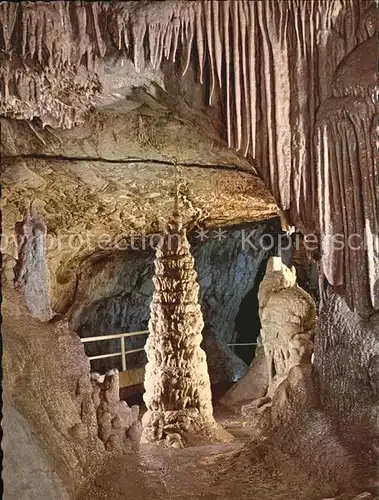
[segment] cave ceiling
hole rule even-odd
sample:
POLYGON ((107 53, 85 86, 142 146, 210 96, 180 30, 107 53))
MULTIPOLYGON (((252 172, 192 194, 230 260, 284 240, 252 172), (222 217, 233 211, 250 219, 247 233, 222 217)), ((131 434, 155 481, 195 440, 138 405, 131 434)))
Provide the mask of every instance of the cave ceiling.
MULTIPOLYGON (((61 96, 54 95, 55 81, 51 83, 49 101, 28 94, 27 111, 19 101, 24 95, 10 83, 9 92, 15 91, 14 99, 2 100, 1 130, 3 230, 7 239, 6 257, 18 255, 11 235, 16 222, 32 202, 47 224, 49 240, 48 253, 50 266, 53 271, 74 259, 80 259, 98 249, 111 248, 125 236, 161 231, 173 211, 175 195, 178 191, 180 205, 185 224, 189 227, 226 225, 269 218, 278 214, 275 201, 257 173, 253 159, 227 147, 221 132, 223 125, 219 107, 204 103, 204 87, 196 78, 194 64, 190 63, 186 75, 182 77, 174 61, 165 61, 159 69, 148 63, 139 68, 130 60, 130 54, 116 52, 109 41, 108 54, 86 54, 94 60, 76 68, 77 86, 64 89, 61 96), (80 86, 88 76, 98 83, 90 87, 80 86), (79 239, 74 243, 67 244, 76 235, 79 239)), ((6 19, 16 16, 21 25, 9 23, 15 31, 11 40, 17 45, 17 29, 22 37, 30 23, 39 22, 37 14, 52 20, 52 26, 42 25, 43 37, 35 40, 43 46, 34 54, 29 36, 26 48, 21 43, 19 56, 26 49, 23 70, 17 70, 22 77, 9 80, 18 82, 29 75, 35 84, 35 71, 50 76, 53 71, 66 71, 66 67, 57 61, 57 51, 63 50, 60 44, 48 47, 48 39, 56 27, 54 21, 68 5, 63 2, 53 5, 41 2, 18 5, 5 2, 0 4, 3 26, 6 19), (48 48, 55 53, 55 64, 48 60, 43 70, 41 62, 48 48), (33 57, 41 63, 36 68, 32 63, 33 57)), ((74 17, 97 12, 94 4, 73 12, 74 17)), ((141 2, 128 2, 131 12, 141 12, 141 2)), ((72 54, 77 50, 77 43, 71 39, 72 54)), ((105 4, 99 3, 97 9, 109 11, 105 4)), ((25 93, 31 87, 20 84, 25 93)), ((86 42, 91 45, 93 31, 86 42)), ((3 71, 3 90, 7 87, 3 71)))

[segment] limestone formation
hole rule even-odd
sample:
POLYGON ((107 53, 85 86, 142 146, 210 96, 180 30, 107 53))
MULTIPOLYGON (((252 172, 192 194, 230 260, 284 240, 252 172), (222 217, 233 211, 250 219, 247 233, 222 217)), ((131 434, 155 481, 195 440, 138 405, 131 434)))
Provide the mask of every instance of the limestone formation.
POLYGON ((96 413, 99 431, 99 436, 108 450, 121 452, 125 449, 128 449, 131 442, 138 443, 141 435, 141 425, 138 420, 139 412, 139 408, 136 404, 130 408, 125 401, 120 401, 119 390, 119 374, 117 369, 110 370, 103 376, 95 372, 91 373, 92 393, 92 398, 96 413))
POLYGON ((301 364, 310 364, 313 350, 313 342, 316 314, 315 304, 311 296, 297 285, 295 268, 290 269, 282 263, 280 257, 271 257, 268 262, 265 276, 259 287, 258 299, 260 307, 259 311, 261 322, 261 336, 268 368, 268 396, 272 396, 278 386, 287 376, 292 367, 301 364))
POLYGON ((145 375, 145 389, 144 400, 148 409, 142 419, 143 429, 142 442, 159 442, 165 440, 168 445, 181 446, 197 440, 220 441, 229 440, 230 436, 217 425, 213 417, 212 399, 205 352, 200 348, 202 337, 203 319, 198 300, 199 287, 197 283, 193 257, 190 253, 186 232, 178 218, 173 220, 168 224, 166 234, 161 238, 156 251, 154 285, 155 289, 153 297, 149 327, 150 334, 145 347, 148 359, 145 375))
POLYGON ((18 249, 18 259, 14 271, 15 286, 23 292, 27 307, 33 316, 43 321, 48 321, 53 315, 50 304, 49 275, 46 258, 46 227, 39 217, 35 208, 32 205, 24 217, 23 221, 17 223, 15 228, 17 237, 18 249))
MULTIPOLYGON (((230 382, 240 378, 246 370, 246 364, 226 345, 235 341, 235 321, 239 308, 244 297, 258 280, 257 273, 260 265, 266 254, 259 246, 259 240, 264 234, 272 231, 272 224, 265 225, 246 224, 238 230, 225 228, 221 242, 214 231, 209 231, 209 239, 201 241, 196 230, 187 233, 195 263, 200 288, 199 301, 203 315, 204 325, 202 347, 206 353, 211 384, 221 382, 230 382), (240 245, 245 235, 249 235, 252 245, 240 245)), ((81 337, 92 336, 95 331, 100 335, 113 333, 138 331, 146 328, 150 313, 149 308, 153 295, 154 250, 146 248, 146 251, 129 249, 123 252, 109 253, 106 258, 98 255, 86 260, 80 267, 81 277, 75 291, 75 301, 70 311, 71 324, 81 337)), ((86 351, 89 356, 118 350, 119 340, 105 342, 94 342, 86 345, 86 351)), ((91 365, 94 370, 102 373, 115 366, 116 358, 94 360, 91 365)), ((126 349, 135 349, 145 346, 145 336, 125 338, 126 349)), ((131 368, 145 362, 145 354, 135 353, 127 357, 127 367, 131 368)), ((153 238, 149 234, 146 238, 146 246, 153 238)), ((254 330, 259 331, 258 324, 254 330)))

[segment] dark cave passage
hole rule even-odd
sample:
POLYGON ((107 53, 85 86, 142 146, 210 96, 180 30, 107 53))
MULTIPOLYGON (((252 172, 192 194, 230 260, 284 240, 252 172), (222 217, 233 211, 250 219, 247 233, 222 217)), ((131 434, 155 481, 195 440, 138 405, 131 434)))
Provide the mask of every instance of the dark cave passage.
MULTIPOLYGON (((267 258, 261 263, 257 273, 254 285, 242 300, 235 322, 235 326, 237 333, 235 344, 252 343, 256 343, 260 332, 261 324, 259 316, 259 309, 258 292, 260 283, 264 276, 267 263, 267 258)), ((235 346, 234 349, 235 354, 243 360, 248 365, 250 364, 255 354, 256 346, 252 345, 253 346, 235 346)))

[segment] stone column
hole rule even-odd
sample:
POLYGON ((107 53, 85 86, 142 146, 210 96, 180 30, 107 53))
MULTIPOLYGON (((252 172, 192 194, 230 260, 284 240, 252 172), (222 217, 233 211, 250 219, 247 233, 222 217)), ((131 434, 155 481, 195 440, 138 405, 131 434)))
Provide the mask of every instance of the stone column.
POLYGON ((202 339, 203 319, 198 299, 199 286, 194 268, 194 260, 190 252, 185 230, 177 219, 170 223, 157 248, 155 264, 154 291, 149 324, 150 334, 145 347, 148 359, 145 375, 145 391, 144 400, 148 410, 142 419, 143 431, 141 442, 161 442, 165 439, 167 444, 177 447, 198 442, 226 441, 231 439, 230 435, 215 423, 213 415, 211 390, 205 353, 200 347, 202 339))

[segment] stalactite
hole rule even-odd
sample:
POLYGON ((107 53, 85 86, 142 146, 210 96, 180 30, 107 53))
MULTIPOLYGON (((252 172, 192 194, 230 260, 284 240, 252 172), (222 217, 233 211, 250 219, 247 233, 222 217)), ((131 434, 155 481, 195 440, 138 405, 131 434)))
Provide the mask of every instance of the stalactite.
POLYGON ((196 24, 196 40, 198 55, 199 62, 200 78, 200 83, 203 83, 203 72, 205 59, 204 40, 203 32, 204 34, 202 18, 203 20, 202 4, 198 3, 195 8, 196 24))
POLYGON ((226 63, 226 106, 227 134, 227 138, 228 146, 231 147, 232 146, 231 125, 231 101, 230 97, 231 93, 230 76, 230 52, 229 29, 229 20, 230 0, 225 0, 222 5, 223 5, 224 28, 224 32, 225 44, 224 46, 226 63))
POLYGON ((247 33, 246 10, 247 6, 245 1, 238 3, 239 11, 239 15, 241 19, 240 27, 241 29, 242 58, 243 91, 243 101, 244 105, 242 119, 243 123, 245 124, 243 132, 243 136, 245 139, 244 155, 246 156, 249 150, 251 129, 250 120, 249 91, 248 93, 249 86, 248 83, 247 52, 246 41, 247 33))
POLYGON ((28 43, 28 48, 30 56, 33 58, 36 51, 36 33, 38 20, 36 17, 34 12, 32 11, 27 21, 28 43))
POLYGON ((164 52, 164 43, 167 27, 165 24, 164 29, 163 29, 160 30, 159 43, 158 51, 157 66, 159 68, 161 64, 163 58, 164 52))
POLYGON ((241 93, 240 70, 239 38, 239 24, 240 20, 238 14, 238 2, 233 2, 232 10, 233 14, 233 56, 234 76, 235 86, 234 90, 235 96, 235 122, 234 124, 236 132, 236 140, 237 138, 236 147, 237 151, 241 149, 242 136, 241 101, 241 93))
POLYGON ((188 69, 190 63, 194 36, 195 26, 195 14, 193 8, 187 10, 186 24, 185 39, 186 43, 185 43, 187 50, 187 56, 186 61, 182 75, 185 75, 188 69))
POLYGON ((248 60, 249 82, 249 91, 250 115, 251 137, 251 153, 253 157, 255 157, 256 149, 256 129, 257 97, 256 64, 255 39, 256 21, 256 8, 254 2, 248 2, 249 16, 248 45, 248 60))
POLYGON ((257 5, 257 18, 262 40, 262 79, 264 83, 262 91, 264 89, 261 102, 261 111, 264 116, 264 133, 267 137, 268 145, 267 155, 265 159, 260 158, 260 161, 266 161, 269 174, 266 174, 266 180, 275 197, 279 203, 280 208, 285 209, 282 202, 282 196, 285 190, 287 193, 288 187, 279 181, 280 188, 278 185, 277 179, 280 174, 277 169, 276 154, 276 139, 275 134, 276 125, 274 115, 275 97, 273 91, 274 81, 274 76, 271 71, 273 68, 272 63, 274 62, 270 58, 270 42, 268 34, 266 22, 266 3, 259 2, 257 5))
POLYGON ((2 2, 0 5, 0 22, 4 43, 5 52, 8 52, 10 49, 10 43, 14 30, 17 18, 18 12, 18 4, 11 2, 2 2))
POLYGON ((128 23, 128 18, 122 17, 121 15, 117 15, 119 16, 116 16, 117 23, 118 41, 118 48, 121 52, 123 46, 122 44, 124 43, 126 49, 129 49, 129 40, 127 27, 126 27, 128 23))
POLYGON ((145 35, 147 28, 145 17, 142 13, 138 16, 133 16, 131 20, 132 31, 133 39, 133 49, 134 65, 137 72, 139 72, 143 66, 144 62, 144 56, 143 43, 145 35))
POLYGON ((178 45, 179 35, 180 27, 181 23, 179 18, 175 17, 173 20, 173 32, 174 44, 172 52, 172 56, 174 63, 176 60, 176 56, 178 45))
POLYGON ((90 4, 92 11, 92 17, 95 33, 96 42, 99 54, 102 57, 104 57, 106 50, 106 46, 101 33, 99 25, 99 18, 101 11, 99 7, 99 3, 93 2, 90 4))
POLYGON ((211 12, 212 6, 210 0, 205 0, 205 9, 204 14, 206 30, 207 42, 208 52, 209 56, 210 76, 210 85, 209 100, 209 104, 212 105, 212 99, 215 88, 215 71, 213 42, 213 38, 212 34, 213 32, 212 17, 212 10, 211 12))
POLYGON ((40 21, 37 25, 36 29, 37 49, 37 55, 39 63, 43 63, 42 53, 43 53, 42 47, 43 47, 44 24, 40 21))
POLYGON ((150 24, 148 27, 148 36, 149 46, 150 58, 150 62, 153 68, 153 69, 157 69, 158 50, 159 32, 159 26, 156 24, 150 24))

